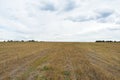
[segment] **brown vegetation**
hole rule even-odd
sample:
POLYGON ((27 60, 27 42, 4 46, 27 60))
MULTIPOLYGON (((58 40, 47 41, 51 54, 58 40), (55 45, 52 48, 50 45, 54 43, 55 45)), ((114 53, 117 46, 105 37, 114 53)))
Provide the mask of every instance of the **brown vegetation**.
POLYGON ((15 42, 11 43, 9 42, 5 43, 3 42, 1 43, 0 44, 0 80, 120 80, 120 43, 67 43, 63 42, 59 43, 45 42, 15 42))

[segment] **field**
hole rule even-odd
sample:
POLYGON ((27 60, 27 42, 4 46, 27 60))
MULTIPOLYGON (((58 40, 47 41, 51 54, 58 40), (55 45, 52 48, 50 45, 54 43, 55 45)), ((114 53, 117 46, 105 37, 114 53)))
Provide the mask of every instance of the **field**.
POLYGON ((81 43, 77 43, 68 42, 70 43, 64 42, 1 42, 0 45, 0 80, 120 80, 120 43, 81 43))

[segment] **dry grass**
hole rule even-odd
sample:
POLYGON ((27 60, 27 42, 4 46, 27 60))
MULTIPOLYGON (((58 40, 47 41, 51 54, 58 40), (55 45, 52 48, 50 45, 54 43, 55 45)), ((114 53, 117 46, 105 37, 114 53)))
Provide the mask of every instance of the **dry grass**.
POLYGON ((61 43, 57 43, 39 42, 41 43, 35 42, 23 42, 25 43, 19 42, 14 42, 12 43, 0 43, 0 80, 120 80, 120 43, 64 43, 66 42, 61 43))

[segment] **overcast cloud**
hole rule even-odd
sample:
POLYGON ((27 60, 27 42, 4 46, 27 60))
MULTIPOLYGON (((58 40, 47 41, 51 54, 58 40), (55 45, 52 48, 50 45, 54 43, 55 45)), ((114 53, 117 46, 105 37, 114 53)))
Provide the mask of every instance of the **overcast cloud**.
POLYGON ((106 40, 120 40, 120 0, 0 0, 0 40, 11 40, 9 39, 16 40, 27 40, 32 39, 36 40, 61 41, 85 41, 106 40))

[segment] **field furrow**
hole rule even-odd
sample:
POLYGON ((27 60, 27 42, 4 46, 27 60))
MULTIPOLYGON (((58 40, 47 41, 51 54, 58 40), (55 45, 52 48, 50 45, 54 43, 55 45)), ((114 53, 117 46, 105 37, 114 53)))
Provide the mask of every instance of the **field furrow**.
POLYGON ((59 42, 54 43, 50 42, 30 42, 17 43, 12 42, 14 43, 0 43, 0 80, 120 80, 120 44, 118 43, 75 43, 69 42, 71 43, 59 42))

